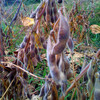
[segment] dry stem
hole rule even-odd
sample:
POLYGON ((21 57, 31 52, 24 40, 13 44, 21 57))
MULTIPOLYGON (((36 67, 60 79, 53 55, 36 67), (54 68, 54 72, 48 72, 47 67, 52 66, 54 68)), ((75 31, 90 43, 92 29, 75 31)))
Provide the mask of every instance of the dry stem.
POLYGON ((45 80, 45 78, 42 78, 31 73, 22 68, 21 67, 10 62, 0 62, 6 64, 10 64, 23 71, 24 72, 25 72, 30 75, 36 78, 45 80))
POLYGON ((0 100, 3 100, 4 97, 8 91, 12 84, 14 80, 15 79, 13 79, 6 90, 2 96, 0 100))

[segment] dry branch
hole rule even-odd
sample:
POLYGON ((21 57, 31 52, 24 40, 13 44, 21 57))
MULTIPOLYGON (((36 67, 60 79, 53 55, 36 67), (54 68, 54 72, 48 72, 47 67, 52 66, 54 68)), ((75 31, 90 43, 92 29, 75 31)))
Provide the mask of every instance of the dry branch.
POLYGON ((32 76, 32 77, 45 80, 45 78, 42 78, 31 73, 22 68, 21 67, 10 62, 2 62, 0 63, 6 64, 10 64, 23 71, 24 72, 28 73, 27 74, 32 76))

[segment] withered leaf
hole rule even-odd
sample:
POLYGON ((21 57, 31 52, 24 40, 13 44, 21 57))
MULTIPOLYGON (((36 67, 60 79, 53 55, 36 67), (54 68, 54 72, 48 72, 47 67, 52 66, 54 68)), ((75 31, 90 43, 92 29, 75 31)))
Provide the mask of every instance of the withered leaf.
POLYGON ((99 34, 100 32, 100 26, 98 25, 91 25, 90 28, 93 34, 99 34))
POLYGON ((27 17, 23 17, 21 20, 23 25, 26 26, 30 26, 34 24, 35 22, 33 18, 27 17))

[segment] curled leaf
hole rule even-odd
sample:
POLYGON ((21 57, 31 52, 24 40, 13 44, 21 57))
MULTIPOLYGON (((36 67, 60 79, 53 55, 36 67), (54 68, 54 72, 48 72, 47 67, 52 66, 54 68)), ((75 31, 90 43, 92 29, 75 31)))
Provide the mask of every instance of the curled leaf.
POLYGON ((23 17, 21 20, 23 25, 26 26, 30 26, 34 24, 35 22, 33 18, 27 17, 23 17))
POLYGON ((93 34, 94 33, 95 34, 99 34, 100 32, 100 26, 96 25, 91 25, 90 28, 93 34))

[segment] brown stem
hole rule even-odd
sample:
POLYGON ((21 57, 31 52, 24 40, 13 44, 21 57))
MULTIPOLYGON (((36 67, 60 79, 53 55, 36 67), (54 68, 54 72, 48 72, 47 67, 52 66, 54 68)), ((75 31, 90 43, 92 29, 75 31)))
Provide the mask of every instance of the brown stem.
POLYGON ((23 71, 24 72, 25 72, 30 75, 36 78, 45 80, 45 78, 42 78, 31 73, 22 68, 21 67, 10 62, 0 62, 6 64, 10 64, 23 71))
POLYGON ((13 79, 6 90, 2 96, 0 100, 3 100, 4 97, 8 91, 12 84, 14 80, 15 79, 13 79))

